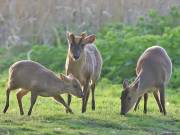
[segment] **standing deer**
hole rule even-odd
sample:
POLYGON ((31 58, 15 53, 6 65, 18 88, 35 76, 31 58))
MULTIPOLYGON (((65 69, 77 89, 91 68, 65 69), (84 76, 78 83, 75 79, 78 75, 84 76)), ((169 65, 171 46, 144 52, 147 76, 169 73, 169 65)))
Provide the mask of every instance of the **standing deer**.
MULTIPOLYGON (((134 82, 130 85, 128 84, 128 80, 124 80, 123 85, 124 90, 122 91, 121 98, 121 114, 124 115, 130 110, 140 97, 144 95, 145 93, 146 97, 148 92, 152 92, 155 93, 157 99, 157 103, 159 101, 158 92, 160 93, 160 101, 159 105, 164 115, 166 115, 165 100, 165 87, 168 82, 169 82, 172 72, 172 66, 171 59, 163 48, 159 46, 153 46, 147 49, 146 49, 144 53, 140 56, 139 61, 138 59, 136 70, 137 76, 134 82)), ((147 100, 146 103, 144 104, 147 104, 147 100)))
MULTIPOLYGON (((90 35, 88 36, 84 33, 83 32, 80 36, 76 36, 72 33, 67 32, 68 50, 68 51, 65 68, 66 69, 66 73, 67 75, 71 73, 74 76, 79 80, 83 89, 84 96, 82 100, 82 113, 86 112, 86 108, 89 96, 90 91, 90 87, 91 87, 92 93, 92 110, 95 110, 95 99, 94 95, 96 83, 100 76, 102 65, 102 59, 100 53, 96 47, 93 43, 95 40, 95 35, 90 35)), ((68 95, 68 104, 70 107, 71 99, 71 95, 68 95)))
POLYGON ((24 113, 22 105, 22 99, 30 90, 31 92, 31 104, 29 110, 28 115, 31 115, 32 110, 37 98, 37 96, 49 97, 53 97, 56 101, 64 105, 67 111, 71 113, 72 113, 72 111, 69 106, 65 103, 64 99, 60 96, 60 94, 67 93, 69 93, 81 98, 82 96, 83 98, 83 93, 79 82, 75 77, 74 79, 73 75, 65 76, 62 73, 60 78, 54 74, 54 73, 38 63, 28 60, 24 60, 14 63, 9 69, 9 77, 8 84, 6 92, 6 104, 3 111, 5 114, 9 106, 9 99, 10 93, 11 91, 16 89, 21 88, 19 92, 18 90, 17 97, 18 103, 20 111, 20 114, 23 115, 24 113))

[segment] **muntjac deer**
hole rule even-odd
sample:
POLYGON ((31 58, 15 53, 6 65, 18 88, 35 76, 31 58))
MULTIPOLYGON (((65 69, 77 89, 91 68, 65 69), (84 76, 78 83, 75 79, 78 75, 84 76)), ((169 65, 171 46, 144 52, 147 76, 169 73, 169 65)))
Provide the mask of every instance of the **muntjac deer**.
MULTIPOLYGON (((84 97, 82 101, 82 113, 86 112, 86 108, 90 91, 90 87, 91 87, 92 93, 92 110, 95 110, 95 99, 94 95, 96 83, 99 78, 101 73, 102 63, 102 59, 100 53, 96 47, 93 43, 95 40, 95 35, 90 35, 88 36, 84 33, 79 36, 76 36, 72 33, 67 32, 68 47, 68 51, 65 68, 66 68, 66 73, 69 74, 71 73, 74 76, 79 80, 83 89, 84 97)), ((71 101, 71 95, 68 95, 68 105, 70 105, 71 101)))
POLYGON ((172 72, 172 66, 171 59, 163 48, 159 46, 154 46, 145 50, 145 51, 140 57, 137 63, 136 72, 137 76, 134 82, 130 85, 129 85, 127 80, 124 80, 123 85, 124 90, 122 91, 121 98, 121 114, 126 114, 133 106, 141 96, 145 95, 149 92, 153 92, 157 95, 158 101, 159 99, 157 92, 161 93, 160 94, 160 104, 162 112, 166 115, 165 100, 165 87, 168 82, 169 82, 172 72))
POLYGON ((58 102, 64 105, 67 111, 71 113, 72 113, 72 111, 69 106, 65 103, 64 99, 60 96, 60 94, 67 93, 72 94, 78 97, 83 97, 83 93, 79 82, 76 78, 73 77, 73 75, 65 76, 61 73, 61 77, 56 76, 54 73, 38 63, 33 61, 27 60, 23 60, 15 63, 9 68, 9 77, 7 89, 6 94, 6 104, 3 112, 6 113, 7 110, 9 106, 9 99, 10 93, 11 91, 16 89, 21 88, 19 92, 18 90, 17 97, 18 103, 20 111, 20 114, 23 115, 24 113, 22 105, 22 97, 26 95, 30 90, 31 92, 31 104, 29 110, 28 115, 31 115, 32 109, 36 101, 38 95, 39 96, 48 97, 52 97, 58 102))

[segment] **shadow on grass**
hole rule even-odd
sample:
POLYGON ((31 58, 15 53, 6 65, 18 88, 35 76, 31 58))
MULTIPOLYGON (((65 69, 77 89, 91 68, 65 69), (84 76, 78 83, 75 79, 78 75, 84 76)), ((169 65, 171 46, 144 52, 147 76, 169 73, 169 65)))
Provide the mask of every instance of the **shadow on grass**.
POLYGON ((63 117, 66 115, 58 115, 48 116, 42 120, 42 122, 46 122, 47 121, 50 123, 55 123, 59 125, 65 124, 67 126, 72 129, 91 129, 93 130, 98 129, 96 130, 104 128, 105 129, 122 131, 123 130, 137 132, 140 130, 152 134, 157 134, 165 132, 180 132, 180 131, 178 128, 177 123, 180 122, 179 120, 175 119, 165 119, 162 117, 148 115, 144 115, 140 116, 141 115, 134 115, 130 114, 126 116, 123 116, 117 115, 119 122, 115 122, 112 120, 104 120, 96 118, 92 118, 88 116, 80 115, 82 116, 75 116, 74 118, 72 114, 70 117, 63 117), (120 119, 124 117, 127 119, 124 121, 121 120, 123 119, 120 119))
MULTIPOLYGON (((39 116, 34 115, 30 117, 26 116, 19 116, 17 117, 13 115, 14 119, 13 120, 11 115, 7 115, 5 119, 1 119, 0 134, 13 134, 22 133, 24 132, 34 134, 40 130, 46 130, 47 128, 51 128, 51 131, 48 131, 50 135, 54 133, 57 134, 59 133, 68 134, 69 130, 73 132, 77 131, 78 133, 76 134, 85 133, 92 133, 92 134, 97 131, 101 132, 99 133, 106 132, 115 131, 118 133, 125 132, 139 134, 137 133, 141 132, 149 134, 160 134, 166 132, 172 132, 180 133, 177 122, 178 123, 180 123, 179 119, 173 119, 165 116, 145 115, 129 114, 126 116, 122 116, 117 113, 115 116, 117 119, 114 120, 110 119, 104 120, 100 118, 97 117, 99 116, 94 117, 90 115, 86 114, 81 115, 81 114, 74 115, 58 114, 52 115, 54 114, 47 114, 39 116), (65 129, 62 128, 67 128, 65 129)), ((5 116, 4 114, 3 117, 5 116)))

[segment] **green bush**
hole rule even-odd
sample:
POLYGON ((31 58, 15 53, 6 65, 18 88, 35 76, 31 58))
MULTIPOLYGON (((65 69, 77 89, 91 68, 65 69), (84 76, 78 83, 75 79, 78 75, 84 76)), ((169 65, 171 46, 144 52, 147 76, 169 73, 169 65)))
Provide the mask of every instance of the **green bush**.
POLYGON ((9 49, 2 48, 3 51, 2 52, 0 48, 0 60, 1 58, 0 65, 0 72, 7 71, 8 68, 14 63, 20 60, 23 60, 28 59, 27 56, 30 51, 31 51, 30 55, 30 59, 36 61, 40 63, 46 67, 54 71, 59 72, 63 72, 64 70, 65 61, 66 57, 66 53, 67 49, 64 45, 56 47, 52 47, 45 45, 33 45, 35 46, 27 47, 22 47, 16 46, 9 49))
POLYGON ((66 49, 65 45, 56 47, 42 46, 41 46, 35 45, 37 46, 33 46, 31 55, 31 59, 40 63, 46 67, 54 71, 58 72, 62 72, 64 71, 64 67, 67 53, 67 47, 66 49))
POLYGON ((26 55, 28 51, 30 48, 30 46, 23 46, 17 45, 19 46, 14 46, 7 49, 5 48, 0 48, 0 73, 1 73, 8 70, 10 66, 11 65, 16 62, 20 60, 28 58, 27 57, 27 55, 26 55))
MULTIPOLYGON (((107 77, 114 82, 118 82, 120 83, 125 78, 129 78, 134 79, 131 77, 135 76, 135 71, 136 63, 139 57, 145 49, 151 46, 155 45, 159 45, 165 48, 170 56, 172 60, 173 64, 173 67, 177 68, 180 63, 179 58, 180 60, 180 48, 178 47, 180 43, 180 27, 178 27, 171 29, 166 30, 162 35, 151 35, 149 34, 141 36, 141 35, 137 36, 133 31, 134 31, 133 27, 130 36, 126 36, 127 30, 127 26, 125 29, 119 31, 115 30, 116 31, 110 31, 106 28, 104 28, 108 30, 106 32, 103 28, 103 32, 98 34, 98 39, 96 43, 102 54, 104 63, 103 66, 102 76, 107 77), (124 32, 125 34, 126 35, 121 34, 124 32)), ((174 81, 171 81, 173 83, 171 83, 173 87, 178 87, 177 82, 178 80, 180 84, 180 79, 176 78, 176 84, 174 84, 174 81)), ((174 80, 174 76, 176 76, 177 75, 173 73, 172 78, 172 80, 174 80)), ((109 27, 118 27, 116 26, 106 26, 109 27)), ((110 28, 111 30, 114 28, 110 28)))

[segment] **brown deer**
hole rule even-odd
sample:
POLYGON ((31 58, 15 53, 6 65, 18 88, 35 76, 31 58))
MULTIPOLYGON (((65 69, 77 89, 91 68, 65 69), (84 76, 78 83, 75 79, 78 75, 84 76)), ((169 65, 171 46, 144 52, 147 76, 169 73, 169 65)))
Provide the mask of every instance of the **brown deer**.
POLYGON ((28 60, 23 60, 15 63, 9 68, 9 77, 8 84, 6 92, 6 104, 4 109, 3 111, 5 114, 9 106, 9 99, 10 93, 11 91, 16 89, 21 88, 19 92, 18 90, 17 97, 18 103, 20 111, 20 114, 23 115, 24 113, 22 105, 22 99, 30 90, 31 92, 31 104, 29 110, 28 115, 31 115, 32 110, 38 96, 48 97, 52 97, 58 102, 64 105, 67 111, 71 113, 72 113, 72 111, 70 107, 66 104, 64 100, 60 95, 61 94, 65 93, 69 93, 74 95, 80 98, 83 97, 83 93, 79 82, 76 78, 73 77, 73 75, 65 76, 62 73, 60 77, 56 76, 53 72, 36 62, 28 60))
MULTIPOLYGON (((166 85, 169 81, 171 76, 172 70, 172 66, 171 59, 163 48, 159 46, 153 46, 147 49, 146 49, 144 53, 140 56, 139 61, 138 59, 136 70, 137 76, 134 82, 130 85, 129 85, 127 80, 124 80, 123 85, 124 90, 122 91, 121 98, 121 114, 124 115, 130 110, 137 101, 140 97, 144 95, 144 93, 146 97, 148 92, 152 92, 155 93, 157 100, 158 98, 157 102, 159 101, 158 92, 160 93, 160 101, 159 105, 164 115, 166 115, 165 100, 165 87, 166 85)), ((145 105, 146 103, 147 105, 147 99, 146 101, 145 105)))
MULTIPOLYGON (((88 36, 84 33, 83 32, 80 36, 76 36, 72 33, 67 32, 68 47, 68 51, 65 68, 66 69, 66 73, 67 75, 71 73, 72 74, 79 80, 83 89, 84 97, 82 100, 82 113, 86 112, 86 108, 89 96, 90 91, 90 87, 91 87, 92 93, 92 110, 95 110, 95 99, 94 95, 96 83, 100 76, 102 65, 102 59, 100 53, 96 47, 93 43, 95 40, 95 35, 90 35, 88 36)), ((71 95, 68 95, 68 105, 70 105, 71 101, 71 95)))

